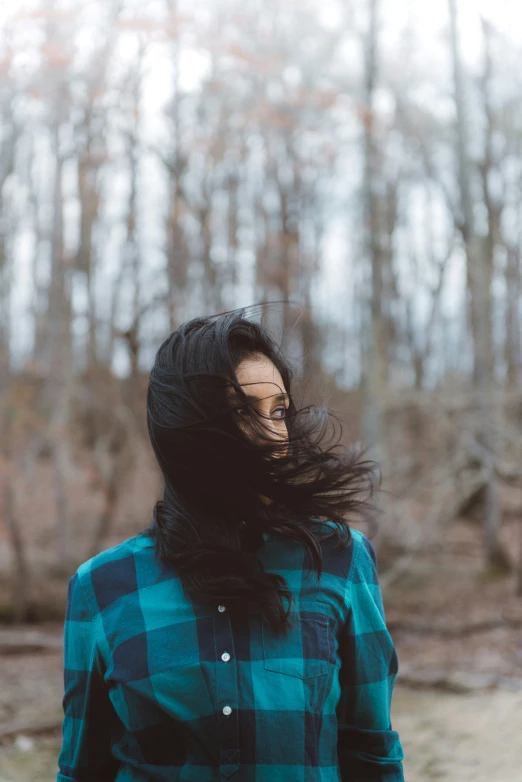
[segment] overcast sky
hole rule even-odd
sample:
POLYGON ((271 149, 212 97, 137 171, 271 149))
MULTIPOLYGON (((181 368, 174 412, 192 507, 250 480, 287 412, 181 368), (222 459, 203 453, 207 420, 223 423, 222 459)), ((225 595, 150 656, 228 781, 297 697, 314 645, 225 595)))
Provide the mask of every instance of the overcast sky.
MULTIPOLYGON (((482 15, 509 35, 522 41, 522 4, 517 0, 457 0, 459 9, 465 55, 471 59, 477 56, 481 44, 478 17, 482 15)), ((382 15, 388 29, 394 28, 401 29, 412 16, 416 27, 428 46, 447 21, 448 11, 448 4, 447 0, 392 0, 381 0, 382 15)), ((40 6, 39 0, 0 0, 0 25, 9 16, 18 12, 40 6)), ((220 0, 207 0, 214 5, 220 0)), ((323 0, 323 7, 328 5, 328 0, 323 0)), ((335 19, 334 13, 331 17, 333 23, 335 19)))
MULTIPOLYGON (((420 50, 420 59, 432 63, 451 74, 446 34, 448 22, 448 0, 381 0, 381 32, 383 51, 387 49, 409 24, 414 29, 420 50)), ((498 29, 522 46, 522 3, 518 0, 457 0, 463 54, 468 63, 479 62, 483 42, 480 27, 481 14, 498 29)), ((326 245, 322 281, 316 292, 318 303, 328 302, 329 310, 346 307, 346 293, 339 289, 340 267, 346 263, 347 237, 332 224, 326 245)), ((144 93, 147 112, 152 119, 157 116, 150 126, 151 135, 163 105, 170 94, 170 78, 165 63, 159 61, 152 70, 144 93)), ((31 248, 30 237, 22 234, 18 239, 17 254, 17 294, 13 299, 14 314, 20 324, 20 314, 27 305, 27 294, 30 289, 27 278, 31 248)), ((207 62, 206 58, 185 49, 182 58, 181 86, 186 89, 195 88, 203 75, 207 62)), ((27 10, 39 8, 45 3, 35 0, 0 0, 0 28, 10 15, 23 14, 27 10)), ((337 0, 321 0, 323 22, 333 28, 343 23, 335 9, 344 5, 337 0)), ((164 262, 162 252, 153 252, 153 242, 146 254, 152 273, 155 266, 159 269, 164 262)), ((457 292, 460 288, 459 279, 463 274, 463 264, 453 264, 452 288, 457 292)), ((15 342, 22 353, 27 347, 23 335, 26 330, 19 328, 15 342)), ((155 221, 145 220, 144 232, 146 237, 148 228, 155 221)), ((205 0, 198 0, 196 6, 205 7, 205 0)), ((158 185, 157 198, 162 199, 162 190, 158 185)), ((66 0, 72 6, 82 0, 66 0)), ((129 0, 137 5, 145 0, 129 0)), ((206 0, 213 5, 220 0, 206 0)), ((189 4, 188 0, 182 1, 181 6, 189 4)), ((157 172, 152 170, 152 176, 157 177, 157 172)), ((133 57, 130 50, 126 55, 133 57)))
MULTIPOLYGON (((448 0, 381 0, 381 37, 391 42, 410 22, 416 31, 423 50, 433 55, 445 56, 442 34, 448 23, 448 0)), ((509 37, 522 43, 522 3, 518 0, 457 0, 463 56, 470 62, 476 61, 481 54, 482 40, 480 25, 480 14, 509 37)), ((196 87, 206 63, 196 52, 184 51, 181 79, 183 88, 196 87)), ((41 6, 40 0, 0 0, 0 28, 7 18, 41 6)), ((340 21, 337 9, 343 5, 336 0, 322 0, 323 20, 334 28, 340 21)), ((157 94, 151 97, 151 103, 162 104, 164 91, 161 79, 156 79, 157 94)), ((214 5, 220 0, 207 0, 214 5)), ((199 0, 199 4, 204 7, 204 0, 199 0)))

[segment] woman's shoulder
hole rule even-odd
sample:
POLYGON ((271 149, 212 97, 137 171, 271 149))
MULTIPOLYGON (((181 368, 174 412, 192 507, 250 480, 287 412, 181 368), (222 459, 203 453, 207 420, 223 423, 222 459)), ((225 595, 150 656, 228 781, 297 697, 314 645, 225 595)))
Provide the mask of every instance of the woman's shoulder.
POLYGON ((365 550, 368 554, 374 553, 374 549, 372 544, 369 538, 361 530, 351 527, 350 528, 351 537, 354 541, 354 546, 357 551, 361 550, 365 550))
MULTIPOLYGON (((353 545, 353 554, 357 553, 363 548, 370 556, 375 557, 375 552, 370 540, 362 531, 355 528, 350 525, 346 525, 348 528, 348 538, 351 539, 349 545, 350 549, 353 545)), ((340 527, 338 523, 326 517, 315 516, 311 518, 314 523, 332 530, 340 535, 340 527)))
POLYGON ((131 590, 136 579, 136 558, 142 549, 153 547, 154 543, 153 539, 141 532, 100 552, 84 561, 78 566, 75 575, 83 585, 87 584, 92 586, 97 583, 119 581, 127 584, 131 590))
MULTIPOLYGON (((312 517, 313 522, 329 533, 327 538, 342 543, 343 554, 335 555, 336 563, 342 561, 342 571, 347 577, 349 582, 366 582, 377 583, 377 557, 371 540, 360 530, 349 525, 343 530, 338 523, 325 517, 312 517)), ((334 552, 338 550, 334 548, 334 552)))
POLYGON ((349 575, 349 581, 353 584, 359 584, 363 583, 373 585, 378 588, 379 584, 378 571, 378 564, 375 549, 370 539, 360 530, 351 528, 352 547, 353 545, 349 575))

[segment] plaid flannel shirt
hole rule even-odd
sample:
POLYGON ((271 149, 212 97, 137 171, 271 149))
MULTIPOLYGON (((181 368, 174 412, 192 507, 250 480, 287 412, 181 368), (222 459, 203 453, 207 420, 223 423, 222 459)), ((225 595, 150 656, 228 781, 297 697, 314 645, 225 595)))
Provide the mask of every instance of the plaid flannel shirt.
POLYGON ((266 571, 284 575, 296 601, 292 615, 294 623, 287 637, 278 637, 263 617, 251 615, 240 619, 221 604, 206 610, 186 600, 179 577, 156 560, 153 540, 142 532, 84 562, 70 579, 64 630, 63 742, 58 760, 57 782, 147 782, 151 781, 216 782, 228 777, 247 782, 403 782, 402 743, 390 722, 391 697, 398 669, 397 654, 386 626, 374 548, 363 532, 352 530, 353 545, 346 549, 323 544, 323 571, 320 582, 304 562, 307 551, 300 545, 265 533, 256 555, 266 571))

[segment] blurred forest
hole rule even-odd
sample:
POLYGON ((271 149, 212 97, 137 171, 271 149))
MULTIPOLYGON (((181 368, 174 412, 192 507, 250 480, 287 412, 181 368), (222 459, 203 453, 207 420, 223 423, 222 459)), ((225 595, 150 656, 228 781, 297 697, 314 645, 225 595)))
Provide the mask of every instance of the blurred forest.
POLYGON ((476 12, 476 57, 465 55, 463 2, 444 0, 442 27, 426 42, 421 3, 404 1, 398 16, 389 0, 218 0, 87 0, 34 0, 4 6, 0 42, 0 619, 5 623, 62 621, 67 579, 82 560, 146 527, 161 486, 145 428, 145 391, 155 351, 167 334, 188 318, 261 302, 290 302, 263 310, 263 321, 282 334, 306 394, 327 402, 346 423, 347 437, 370 444, 382 464, 383 489, 376 545, 390 624, 398 643, 404 681, 442 683, 474 671, 482 683, 522 680, 520 642, 522 623, 522 81, 520 40, 476 12))

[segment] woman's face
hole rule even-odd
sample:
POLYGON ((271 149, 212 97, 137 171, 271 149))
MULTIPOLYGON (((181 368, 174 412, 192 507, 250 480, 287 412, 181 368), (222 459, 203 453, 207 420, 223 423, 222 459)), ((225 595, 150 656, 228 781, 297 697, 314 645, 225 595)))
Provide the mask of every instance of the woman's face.
MULTIPOLYGON (((260 419, 270 437, 277 443, 284 443, 273 452, 275 456, 286 455, 288 446, 283 444, 288 440, 288 432, 285 417, 289 402, 282 378, 276 366, 265 355, 257 354, 242 360, 236 369, 237 379, 246 395, 251 398, 253 407, 260 415, 260 419)), ((236 413, 241 418, 241 412, 236 413)))

